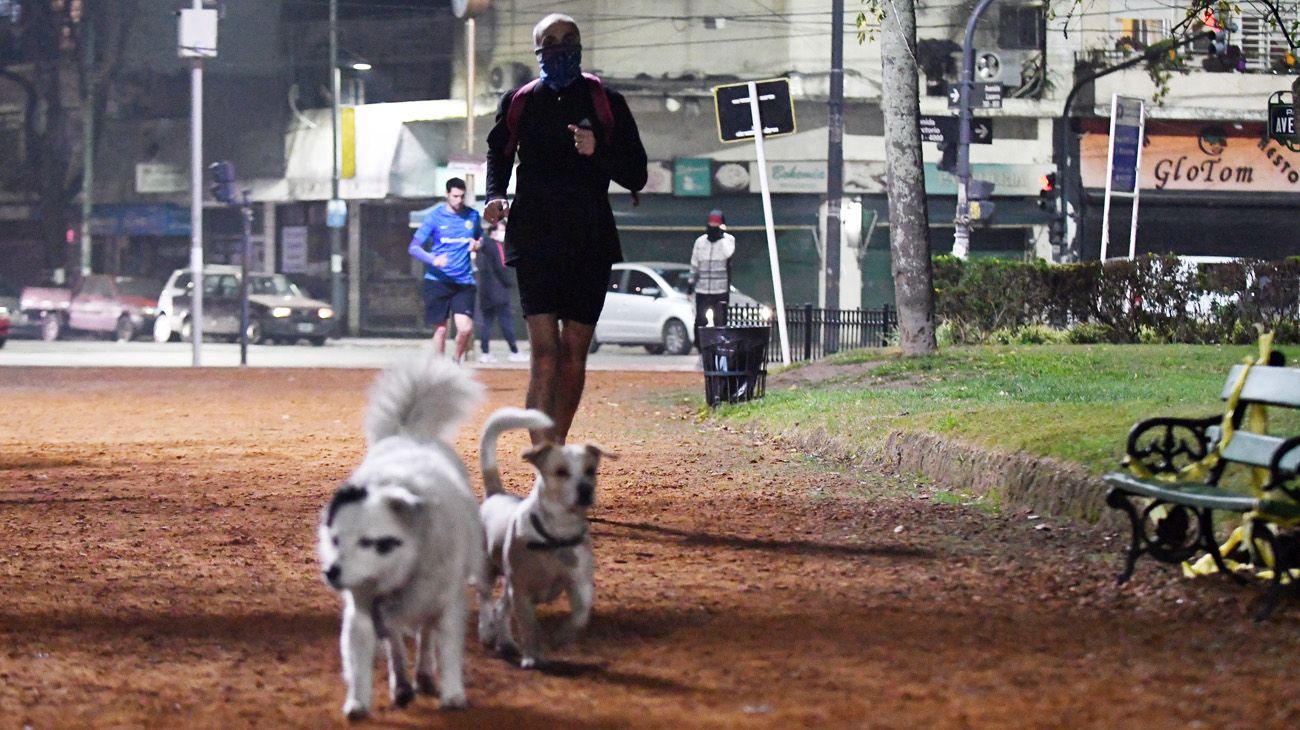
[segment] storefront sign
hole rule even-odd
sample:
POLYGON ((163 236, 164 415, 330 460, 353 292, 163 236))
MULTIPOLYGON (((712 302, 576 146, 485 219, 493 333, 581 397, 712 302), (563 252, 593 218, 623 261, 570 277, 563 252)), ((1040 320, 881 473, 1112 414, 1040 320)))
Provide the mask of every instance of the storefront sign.
MULTIPOLYGON (((1293 152, 1277 142, 1246 137, 1225 137, 1220 145, 1207 146, 1199 143, 1200 138, 1191 135, 1171 136, 1149 135, 1141 157, 1140 184, 1145 189, 1226 192, 1300 192, 1300 153, 1293 152)), ((1089 133, 1081 141, 1081 176, 1085 187, 1100 188, 1105 186, 1108 140, 1105 134, 1089 133)))
POLYGON ((304 226, 286 226, 281 229, 281 266, 280 271, 284 273, 308 273, 308 228, 304 226))
MULTIPOLYGON (((1031 165, 991 163, 993 164, 971 164, 972 178, 992 182, 995 186, 995 196, 1035 196, 1040 192, 1041 177, 1053 169, 1049 164, 1031 165)), ((925 187, 927 195, 956 195, 957 185, 956 177, 946 172, 940 171, 935 163, 926 163, 924 167, 925 177, 925 187)))
POLYGON ((674 161, 674 194, 679 196, 706 197, 712 195, 711 184, 711 160, 704 158, 679 158, 674 161))
MULTIPOLYGON (((827 162, 812 161, 800 162, 783 161, 767 163, 769 190, 773 193, 825 193, 827 189, 827 162)), ((756 162, 750 162, 750 192, 760 192, 760 185, 756 162)))
POLYGON ((188 169, 177 165, 158 163, 137 163, 135 167, 135 188, 137 193, 168 193, 188 191, 190 183, 188 169))
POLYGON ((714 189, 719 192, 747 192, 750 186, 751 176, 748 164, 740 162, 713 162, 712 178, 714 189))

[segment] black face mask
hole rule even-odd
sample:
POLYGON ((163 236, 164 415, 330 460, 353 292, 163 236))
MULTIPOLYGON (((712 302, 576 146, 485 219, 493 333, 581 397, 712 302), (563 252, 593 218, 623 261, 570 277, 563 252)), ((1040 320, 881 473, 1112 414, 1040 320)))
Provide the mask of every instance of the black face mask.
POLYGON ((723 235, 722 227, 710 225, 706 227, 706 235, 709 241, 713 242, 719 240, 723 235))

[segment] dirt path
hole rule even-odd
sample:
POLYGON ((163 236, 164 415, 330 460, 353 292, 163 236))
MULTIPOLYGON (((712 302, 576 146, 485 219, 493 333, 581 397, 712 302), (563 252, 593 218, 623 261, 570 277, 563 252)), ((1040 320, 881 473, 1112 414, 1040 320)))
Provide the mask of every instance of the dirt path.
MULTIPOLYGON (((1219 580, 1186 581, 1145 563, 1129 589, 1112 586, 1118 543, 1090 530, 940 503, 908 478, 835 471, 775 445, 694 420, 699 375, 594 373, 575 431, 623 454, 603 474, 594 529, 598 566, 597 617, 578 645, 554 653, 547 672, 524 672, 471 646, 468 712, 442 714, 427 697, 399 712, 379 692, 377 727, 1190 727, 1293 727, 1300 712, 1295 680, 1300 644, 1300 604, 1290 603, 1261 628, 1243 619, 1254 591, 1219 580)), ((361 454, 360 409, 372 371, 9 370, 0 370, 0 724, 6 727, 320 727, 341 725, 337 601, 318 578, 313 546, 316 513, 361 454)), ((522 402, 522 372, 484 372, 494 406, 522 402)), ((521 492, 529 480, 521 464, 503 458, 508 485, 521 492)), ((469 456, 476 424, 457 443, 469 456)))

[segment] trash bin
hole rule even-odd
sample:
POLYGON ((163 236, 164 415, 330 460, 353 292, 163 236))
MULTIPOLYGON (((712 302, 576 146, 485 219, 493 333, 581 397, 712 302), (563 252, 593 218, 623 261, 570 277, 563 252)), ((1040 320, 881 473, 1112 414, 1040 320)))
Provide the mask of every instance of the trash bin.
POLYGON ((741 327, 700 327, 698 331, 705 385, 706 403, 712 408, 722 402, 735 403, 764 396, 766 369, 766 354, 770 338, 770 326, 745 326, 741 327))

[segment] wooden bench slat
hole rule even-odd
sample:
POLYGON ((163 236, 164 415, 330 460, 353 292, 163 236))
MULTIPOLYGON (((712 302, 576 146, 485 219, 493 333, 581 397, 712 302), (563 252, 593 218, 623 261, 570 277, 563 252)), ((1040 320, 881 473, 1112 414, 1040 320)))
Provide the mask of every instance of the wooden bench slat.
MULTIPOLYGON (((1287 407, 1300 407, 1300 369, 1282 367, 1254 366, 1248 375, 1240 396, 1241 402, 1249 403, 1254 402, 1287 407)), ((1230 371, 1221 395, 1222 400, 1229 398, 1245 365, 1234 365, 1230 371)))

